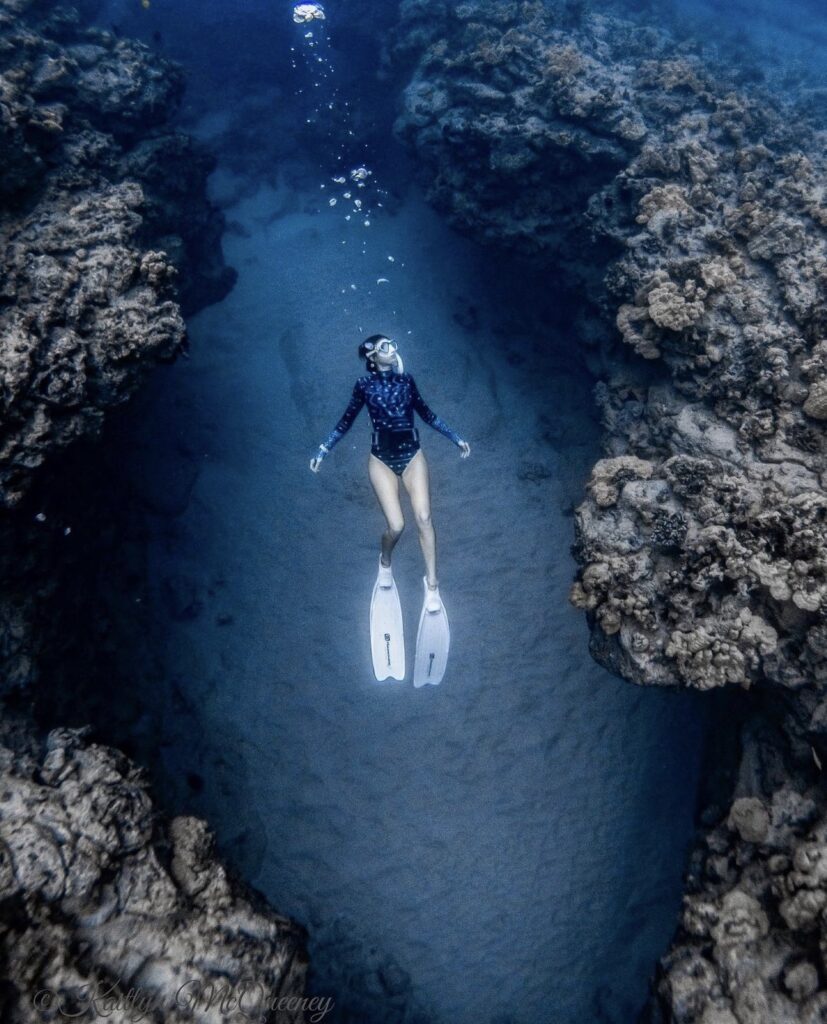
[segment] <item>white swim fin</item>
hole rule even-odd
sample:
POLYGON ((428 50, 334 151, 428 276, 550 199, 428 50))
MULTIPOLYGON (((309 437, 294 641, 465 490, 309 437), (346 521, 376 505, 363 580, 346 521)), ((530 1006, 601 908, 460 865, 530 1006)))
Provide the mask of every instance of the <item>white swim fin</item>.
POLYGON ((447 664, 450 645, 450 630, 446 611, 438 590, 433 591, 428 588, 427 577, 423 577, 424 593, 423 605, 418 628, 413 683, 417 687, 430 683, 435 685, 440 683, 444 675, 447 664))
POLYGON ((381 555, 379 569, 373 591, 370 610, 370 625, 372 660, 375 677, 380 681, 389 678, 401 680, 405 677, 405 656, 402 611, 399 596, 393 577, 391 568, 381 565, 381 555))

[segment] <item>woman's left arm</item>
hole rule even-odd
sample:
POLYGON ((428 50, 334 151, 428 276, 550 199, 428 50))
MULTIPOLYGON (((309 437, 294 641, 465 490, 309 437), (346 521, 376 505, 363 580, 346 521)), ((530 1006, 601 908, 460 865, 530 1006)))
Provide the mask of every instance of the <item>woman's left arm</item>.
POLYGON ((410 383, 414 408, 421 418, 429 425, 454 442, 457 446, 462 447, 466 442, 428 407, 421 395, 414 380, 411 375, 410 383))

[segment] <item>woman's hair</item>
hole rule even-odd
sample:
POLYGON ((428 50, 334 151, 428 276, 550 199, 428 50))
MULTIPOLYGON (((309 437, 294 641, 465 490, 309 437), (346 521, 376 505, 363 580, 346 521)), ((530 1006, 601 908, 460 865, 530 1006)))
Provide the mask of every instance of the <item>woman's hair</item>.
POLYGON ((381 334, 375 334, 370 336, 360 343, 358 350, 359 358, 365 360, 366 369, 371 370, 373 363, 370 357, 370 353, 379 341, 386 339, 386 336, 381 334))

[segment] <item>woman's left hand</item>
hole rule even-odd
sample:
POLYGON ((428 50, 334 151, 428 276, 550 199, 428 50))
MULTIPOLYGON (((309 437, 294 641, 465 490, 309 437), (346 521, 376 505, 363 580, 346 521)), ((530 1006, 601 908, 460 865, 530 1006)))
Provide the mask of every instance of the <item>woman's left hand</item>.
POLYGON ((467 458, 470 454, 471 449, 469 443, 465 441, 461 441, 459 444, 461 451, 460 458, 467 458))

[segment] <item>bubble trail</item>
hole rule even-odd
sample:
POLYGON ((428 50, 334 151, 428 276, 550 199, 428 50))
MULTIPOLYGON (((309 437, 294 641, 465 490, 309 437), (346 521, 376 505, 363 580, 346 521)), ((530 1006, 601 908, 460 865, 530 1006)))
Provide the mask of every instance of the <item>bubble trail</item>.
MULTIPOLYGON (((368 239, 373 220, 384 207, 381 199, 389 194, 379 184, 369 163, 367 142, 359 142, 358 109, 351 100, 340 96, 335 66, 331 58, 327 29, 327 16, 322 3, 294 3, 291 17, 297 29, 290 51, 290 65, 295 77, 294 98, 307 131, 317 133, 316 140, 330 143, 338 170, 333 173, 320 162, 319 168, 324 181, 320 183, 320 191, 328 190, 325 202, 320 202, 315 212, 340 217, 345 231, 358 230, 361 256, 368 257, 368 239)), ((370 296, 372 280, 379 284, 390 283, 387 278, 375 276, 378 268, 360 261, 360 274, 369 275, 362 283, 364 291, 370 296)), ((339 242, 343 246, 347 244, 344 238, 339 242)), ((396 257, 387 256, 391 263, 396 257)), ((342 287, 342 294, 350 289, 342 287)))

